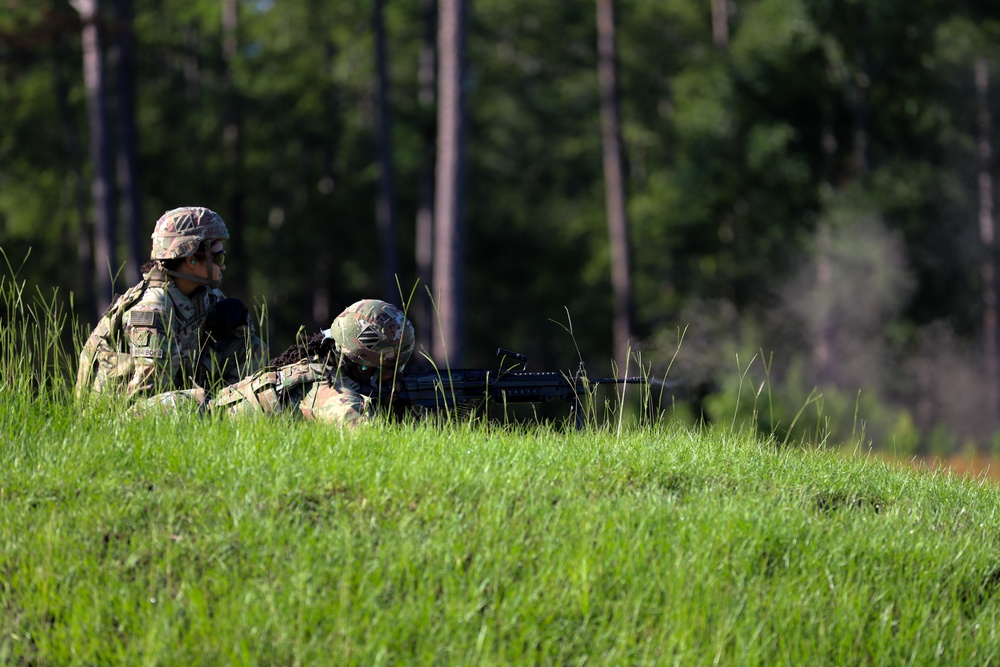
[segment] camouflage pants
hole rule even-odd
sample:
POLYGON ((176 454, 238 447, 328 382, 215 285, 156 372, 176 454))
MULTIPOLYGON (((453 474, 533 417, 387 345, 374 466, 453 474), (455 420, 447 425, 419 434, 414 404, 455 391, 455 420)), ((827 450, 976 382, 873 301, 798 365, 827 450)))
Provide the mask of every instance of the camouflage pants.
POLYGON ((129 409, 128 414, 136 416, 152 413, 173 414, 190 413, 194 414, 206 411, 210 403, 205 389, 197 388, 186 390, 177 390, 160 393, 138 401, 129 409))

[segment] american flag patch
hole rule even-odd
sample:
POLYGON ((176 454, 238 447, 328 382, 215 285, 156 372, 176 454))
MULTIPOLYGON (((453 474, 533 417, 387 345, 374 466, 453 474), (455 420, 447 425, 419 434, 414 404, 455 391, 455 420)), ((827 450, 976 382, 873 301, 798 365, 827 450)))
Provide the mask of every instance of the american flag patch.
POLYGON ((132 326, 154 326, 155 314, 153 311, 134 311, 130 314, 129 323, 132 326))

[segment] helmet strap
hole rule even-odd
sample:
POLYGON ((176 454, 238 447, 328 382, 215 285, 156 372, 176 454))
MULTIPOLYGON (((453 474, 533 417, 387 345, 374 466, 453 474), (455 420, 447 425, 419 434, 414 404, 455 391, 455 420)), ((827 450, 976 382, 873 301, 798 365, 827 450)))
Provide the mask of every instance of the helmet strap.
POLYGON ((186 280, 197 284, 215 288, 221 287, 221 279, 217 280, 213 280, 187 274, 164 268, 163 272, 175 278, 186 280))

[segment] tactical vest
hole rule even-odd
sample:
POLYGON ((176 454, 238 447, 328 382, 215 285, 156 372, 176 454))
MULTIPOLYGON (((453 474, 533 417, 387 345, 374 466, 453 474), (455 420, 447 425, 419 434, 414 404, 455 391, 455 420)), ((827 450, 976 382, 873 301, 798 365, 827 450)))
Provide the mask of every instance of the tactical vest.
POLYGON ((231 413, 255 412, 270 413, 281 412, 288 403, 290 397, 306 384, 330 379, 328 372, 321 364, 298 363, 288 365, 276 370, 260 371, 237 383, 223 388, 211 402, 212 409, 222 409, 231 413))
POLYGON ((77 380, 75 390, 78 398, 82 397, 85 393, 98 388, 94 385, 101 373, 99 388, 103 391, 112 387, 116 390, 123 390, 128 384, 135 371, 135 362, 125 343, 124 314, 138 303, 147 289, 153 286, 166 286, 167 282, 162 273, 154 269, 144 276, 142 281, 129 289, 113 301, 91 334, 81 350, 77 380))

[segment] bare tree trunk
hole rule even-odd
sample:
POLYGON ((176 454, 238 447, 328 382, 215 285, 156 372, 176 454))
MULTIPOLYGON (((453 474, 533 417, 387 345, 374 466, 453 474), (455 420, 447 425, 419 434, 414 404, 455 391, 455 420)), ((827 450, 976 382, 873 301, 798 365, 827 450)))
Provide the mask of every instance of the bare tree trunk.
POLYGON ((401 295, 396 283, 398 268, 396 240, 396 224, 393 147, 391 133, 391 111, 386 50, 386 39, 383 12, 384 0, 373 0, 373 23, 375 38, 375 55, 377 74, 376 109, 377 130, 376 137, 379 168, 376 220, 380 240, 382 273, 381 284, 382 299, 398 304, 401 295))
POLYGON ((1000 363, 998 359, 998 343, 997 282, 994 207, 993 180, 992 117, 989 102, 989 66, 985 58, 978 58, 975 64, 975 84, 977 96, 979 140, 978 145, 979 169, 978 181, 979 199, 979 222, 980 236, 983 246, 983 261, 981 269, 983 305, 984 362, 987 380, 987 401, 991 430, 995 430, 1000 407, 1000 363))
POLYGON ((464 105, 462 86, 464 75, 464 40, 466 0, 441 0, 438 31, 439 63, 438 151, 436 167, 434 283, 433 294, 439 309, 439 331, 433 342, 433 357, 438 363, 461 364, 462 352, 461 326, 463 317, 464 247, 462 210, 463 198, 463 166, 464 105))
POLYGON ((198 60, 198 47, 199 37, 197 28, 194 22, 187 22, 184 26, 183 42, 184 42, 181 67, 183 73, 184 89, 185 98, 190 102, 196 101, 200 97, 202 80, 201 67, 198 60))
POLYGON ((871 39, 871 32, 868 5, 863 3, 862 8, 861 40, 859 57, 860 61, 860 71, 853 77, 848 93, 853 125, 852 150, 852 160, 855 170, 854 177, 861 177, 869 171, 869 134, 870 114, 868 89, 870 77, 869 53, 869 43, 871 39))
MULTIPOLYGON (((820 186, 819 197, 823 212, 816 229, 816 289, 818 293, 826 293, 832 288, 831 241, 831 233, 827 210, 834 194, 834 183, 837 176, 837 162, 839 145, 834 129, 834 106, 830 97, 824 96, 820 101, 820 120, 821 142, 819 147, 822 157, 820 168, 820 186)), ((818 311, 811 332, 812 362, 815 382, 821 385, 827 383, 832 376, 833 360, 833 328, 832 315, 827 308, 818 311)), ((827 71, 831 90, 837 90, 836 79, 832 66, 828 64, 827 71)))
POLYGON ((118 148, 118 176, 128 243, 128 259, 125 271, 130 283, 138 282, 140 268, 149 254, 148 248, 144 250, 144 245, 138 161, 138 134, 135 117, 136 83, 135 50, 133 24, 133 0, 116 0, 115 5, 118 25, 116 42, 118 51, 117 74, 119 143, 118 148))
MULTIPOLYGON (((720 242, 718 254, 720 270, 724 280, 726 294, 734 306, 739 308, 744 298, 740 288, 741 282, 736 274, 738 269, 736 241, 739 235, 739 215, 731 203, 727 209, 719 214, 717 234, 720 242)), ((713 43, 724 57, 728 57, 730 35, 729 24, 730 11, 729 0, 711 0, 713 43)), ((739 318, 734 318, 731 326, 733 335, 737 340, 741 335, 739 318)))
POLYGON ((598 68, 600 87, 605 187, 610 242, 612 283, 614 297, 613 358, 618 367, 624 369, 628 359, 628 350, 633 329, 632 312, 632 295, 629 242, 629 223, 626 206, 625 181, 625 168, 621 135, 618 93, 614 0, 597 0, 598 68))
POLYGON ((94 264, 83 163, 83 153, 76 123, 68 99, 68 86, 63 70, 63 62, 66 58, 67 49, 60 45, 53 63, 54 70, 53 75, 55 90, 55 98, 72 175, 74 196, 78 221, 78 232, 76 241, 78 264, 78 280, 75 301, 79 306, 78 313, 89 319, 90 322, 96 322, 98 314, 94 296, 94 264))
POLYGON ((729 0, 712 0, 712 17, 713 39, 715 46, 723 50, 728 47, 729 41, 729 11, 728 4, 729 0))
POLYGON ((117 272, 116 218, 112 192, 113 176, 112 152, 107 119, 106 96, 103 61, 104 49, 99 22, 99 0, 71 0, 81 19, 82 25, 83 72, 87 96, 88 120, 90 136, 90 155, 93 171, 91 185, 94 213, 94 252, 95 276, 97 281, 96 302, 99 311, 103 311, 109 305, 114 292, 114 276, 117 272))
POLYGON ((227 100, 225 124, 223 132, 224 150, 229 182, 228 195, 228 213, 224 216, 230 233, 229 248, 235 265, 243 269, 227 277, 227 282, 232 284, 236 294, 245 292, 247 282, 245 269, 247 265, 244 233, 245 227, 243 179, 243 149, 241 100, 235 81, 234 68, 239 46, 239 0, 223 0, 222 19, 224 74, 227 100))
MULTIPOLYGON (((319 193, 328 198, 333 194, 335 179, 335 157, 338 151, 337 138, 340 134, 340 122, 338 93, 334 78, 335 63, 337 52, 335 45, 325 29, 315 36, 323 45, 324 56, 322 78, 326 87, 324 115, 331 130, 323 141, 321 175, 318 185, 319 193)), ((332 280, 333 253, 327 243, 316 249, 316 260, 313 264, 312 299, 312 313, 314 322, 328 327, 334 316, 331 307, 331 297, 330 284, 332 280)), ((326 11, 326 5, 320 0, 314 0, 309 6, 314 25, 320 25, 319 17, 321 13, 326 11)))
POLYGON ((421 155, 418 171, 419 200, 415 226, 416 236, 415 242, 417 275, 420 286, 415 296, 414 311, 411 318, 416 326, 418 349, 430 351, 434 318, 431 297, 428 291, 432 285, 434 242, 434 175, 435 153, 435 128, 433 112, 436 101, 436 60, 437 0, 421 0, 423 36, 419 59, 419 89, 418 100, 422 114, 420 127, 421 137, 421 155))

